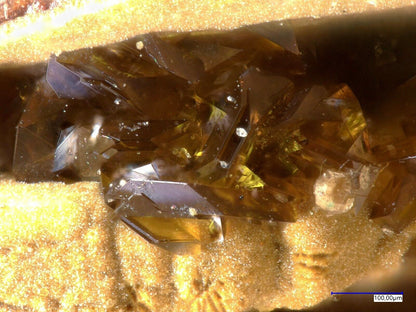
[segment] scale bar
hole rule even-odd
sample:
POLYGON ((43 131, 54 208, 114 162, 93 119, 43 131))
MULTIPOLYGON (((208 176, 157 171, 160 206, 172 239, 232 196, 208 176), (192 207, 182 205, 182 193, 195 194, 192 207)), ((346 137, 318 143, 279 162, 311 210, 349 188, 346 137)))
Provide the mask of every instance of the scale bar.
POLYGON ((403 295, 403 292, 332 292, 331 290, 331 295, 336 295, 353 294, 362 294, 367 295, 365 294, 372 295, 384 295, 388 294, 395 295, 403 295))

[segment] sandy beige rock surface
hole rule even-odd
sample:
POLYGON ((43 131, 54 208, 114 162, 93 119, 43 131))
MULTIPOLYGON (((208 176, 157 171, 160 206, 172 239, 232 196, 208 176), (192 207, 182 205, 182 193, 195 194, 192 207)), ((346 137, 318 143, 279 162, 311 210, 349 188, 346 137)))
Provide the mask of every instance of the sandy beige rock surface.
POLYGON ((416 230, 416 224, 412 224, 401 234, 386 233, 377 225, 364 216, 356 216, 352 213, 329 217, 321 212, 314 212, 295 223, 282 224, 254 223, 235 218, 226 220, 227 234, 224 241, 203 245, 199 254, 173 254, 148 243, 117 219, 104 203, 97 183, 78 183, 70 185, 59 183, 24 184, 5 179, 0 182, 0 310, 7 311, 116 311, 247 311, 253 308, 266 312, 282 306, 297 309, 312 306, 329 297, 331 291, 339 291, 372 272, 387 272, 398 268, 416 230))
POLYGON ((51 9, 46 11, 30 10, 28 14, 0 25, 0 63, 7 63, 12 65, 44 61, 53 53, 58 54, 62 51, 103 44, 124 40, 137 34, 156 31, 184 31, 206 29, 230 29, 244 25, 277 20, 307 18, 318 18, 328 16, 375 12, 398 8, 402 8, 413 5, 415 1, 407 0, 395 0, 391 1, 381 0, 362 1, 358 0, 346 1, 338 0, 334 1, 282 0, 251 0, 247 1, 227 0, 210 1, 158 0, 55 0, 51 9))
MULTIPOLYGON (((226 222, 228 231, 224 242, 203 246, 200 253, 193 255, 175 255, 148 243, 116 219, 109 208, 105 206, 98 185, 94 183, 80 183, 69 185, 58 183, 25 184, 3 179, 0 183, 0 311, 126 311, 246 311, 254 308, 265 312, 282 306, 297 309, 312 306, 329 297, 331 291, 340 291, 368 274, 384 276, 388 272, 398 268, 416 232, 416 224, 411 224, 401 235, 387 232, 365 217, 348 214, 329 217, 316 212, 293 224, 255 224, 233 218, 226 222)), ((376 11, 413 5, 413 1, 252 1, 240 2, 229 0, 200 2, 196 1, 161 1, 105 0, 79 1, 71 0, 49 12, 36 12, 0 25, 0 62, 15 65, 44 61, 52 53, 121 40, 139 33, 164 30, 225 29, 251 23, 291 18, 314 17, 376 11)))

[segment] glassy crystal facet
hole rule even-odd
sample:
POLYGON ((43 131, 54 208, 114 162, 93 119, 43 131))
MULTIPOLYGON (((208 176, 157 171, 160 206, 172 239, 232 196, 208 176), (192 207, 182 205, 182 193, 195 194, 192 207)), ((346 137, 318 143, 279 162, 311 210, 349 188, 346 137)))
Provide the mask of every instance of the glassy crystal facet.
MULTIPOLYGON (((329 213, 367 213, 369 217, 396 231, 400 231, 412 219, 416 218, 414 194, 416 168, 414 163, 416 129, 414 122, 415 110, 407 107, 405 113, 390 113, 389 98, 381 109, 386 113, 374 116, 364 111, 349 85, 317 82, 308 78, 307 63, 299 51, 293 31, 285 26, 260 25, 230 33, 202 33, 146 35, 110 46, 65 53, 50 59, 44 77, 39 80, 32 93, 24 98, 25 109, 18 124, 15 146, 13 170, 18 178, 25 181, 56 180, 69 182, 76 180, 101 180, 107 202, 125 222, 146 239, 167 248, 197 244, 223 239, 223 219, 234 217, 293 223, 300 215, 321 208, 329 213), (389 121, 381 120, 387 114, 389 121)), ((397 89, 396 96, 405 101, 414 94, 414 78, 397 89)))

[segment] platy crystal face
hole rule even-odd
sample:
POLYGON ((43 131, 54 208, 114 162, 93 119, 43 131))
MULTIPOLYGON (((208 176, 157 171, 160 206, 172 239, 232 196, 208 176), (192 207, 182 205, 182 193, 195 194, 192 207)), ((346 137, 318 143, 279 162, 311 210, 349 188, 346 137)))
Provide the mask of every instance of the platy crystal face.
MULTIPOLYGON (((299 51, 293 31, 286 26, 266 25, 225 33, 152 34, 109 46, 62 54, 49 60, 45 74, 38 82, 32 93, 24 98, 25 109, 18 124, 15 146, 13 170, 17 178, 29 182, 48 180, 66 181, 87 180, 102 181, 106 201, 127 224, 149 241, 169 249, 193 246, 224 238, 223 221, 227 218, 259 219, 274 222, 295 222, 300 215, 319 209, 329 213, 364 213, 398 232, 416 217, 414 193, 416 182, 414 158, 416 150, 413 116, 416 112, 392 117, 388 128, 379 128, 383 122, 363 112, 360 103, 348 85, 318 82, 308 76, 308 63, 299 51)), ((405 97, 415 84, 412 79, 396 91, 405 97)))
POLYGON ((352 193, 351 178, 346 174, 330 170, 326 170, 315 182, 314 189, 315 203, 320 208, 332 212, 345 212, 351 209, 354 204, 354 196, 352 193))

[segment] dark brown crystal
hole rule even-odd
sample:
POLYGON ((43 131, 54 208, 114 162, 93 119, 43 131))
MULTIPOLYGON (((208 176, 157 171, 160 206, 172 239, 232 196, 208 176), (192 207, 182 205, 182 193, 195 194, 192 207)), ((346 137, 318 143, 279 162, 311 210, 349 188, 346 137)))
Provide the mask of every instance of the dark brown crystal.
MULTIPOLYGON (((293 30, 286 25, 267 24, 225 33, 151 34, 109 46, 64 53, 49 60, 47 70, 29 95, 22 98, 25 109, 17 126, 13 170, 18 179, 30 182, 52 180, 69 182, 79 180, 101 180, 106 201, 127 224, 148 240, 167 248, 220 240, 223 236, 222 219, 231 217, 266 220, 272 222, 295 222, 300 215, 320 209, 329 213, 364 213, 389 229, 400 232, 416 215, 413 195, 416 170, 414 164, 416 129, 414 121, 416 111, 410 103, 414 98, 414 79, 408 80, 382 101, 377 114, 369 107, 363 110, 359 98, 345 81, 324 79, 315 72, 327 50, 320 50, 325 44, 316 44, 311 62, 310 42, 300 50, 293 30), (398 99, 402 102, 400 111, 390 103, 398 99)), ((385 55, 376 54, 374 64, 381 67, 396 61, 391 51, 385 55)))

